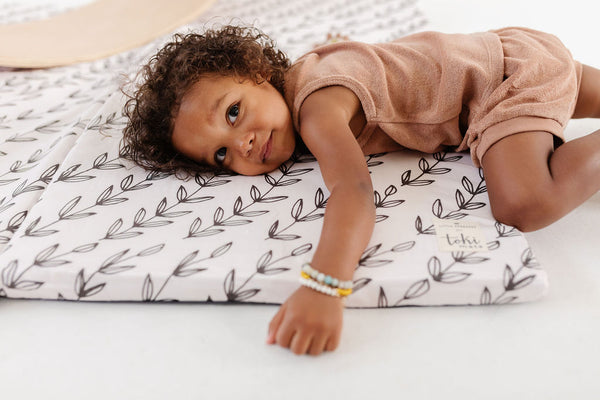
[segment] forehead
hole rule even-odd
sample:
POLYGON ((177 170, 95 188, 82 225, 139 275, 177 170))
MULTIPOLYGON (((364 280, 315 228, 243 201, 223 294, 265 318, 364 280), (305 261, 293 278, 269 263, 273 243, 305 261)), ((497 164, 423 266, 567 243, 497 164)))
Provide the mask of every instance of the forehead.
POLYGON ((240 84, 239 80, 229 76, 208 75, 200 78, 191 86, 183 96, 173 122, 172 142, 177 150, 195 159, 202 158, 207 158, 205 152, 209 150, 206 146, 210 147, 211 134, 218 125, 217 115, 217 108, 222 104, 222 100, 228 98, 230 93, 237 91, 240 84))

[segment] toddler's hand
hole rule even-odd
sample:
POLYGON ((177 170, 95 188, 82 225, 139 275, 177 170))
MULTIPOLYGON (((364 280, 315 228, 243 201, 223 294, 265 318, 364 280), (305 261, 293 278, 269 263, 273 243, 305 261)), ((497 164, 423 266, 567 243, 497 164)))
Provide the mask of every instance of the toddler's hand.
POLYGON ((286 348, 290 348, 295 354, 306 354, 317 355, 324 351, 332 351, 338 346, 341 334, 344 307, 342 299, 323 294, 306 287, 300 287, 287 300, 281 307, 270 323, 267 344, 276 344, 286 348))

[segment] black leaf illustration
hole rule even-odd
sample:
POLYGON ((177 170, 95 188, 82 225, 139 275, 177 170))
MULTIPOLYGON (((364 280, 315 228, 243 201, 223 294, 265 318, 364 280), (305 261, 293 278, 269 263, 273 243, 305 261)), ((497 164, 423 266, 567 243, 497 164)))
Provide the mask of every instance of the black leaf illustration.
POLYGON ((18 262, 17 260, 13 260, 3 269, 2 274, 2 281, 4 285, 10 288, 14 287, 16 277, 16 273, 18 269, 18 262))
POLYGON ((288 196, 273 196, 271 197, 266 197, 256 200, 256 202, 263 203, 272 203, 284 200, 288 198, 288 196))
POLYGON ((496 230, 499 238, 510 237, 519 236, 520 234, 518 230, 516 228, 507 226, 500 223, 501 222, 496 222, 495 225, 496 230))
POLYGON ((261 198, 261 194, 259 189, 254 185, 252 185, 250 191, 250 195, 252 200, 256 202, 261 198))
POLYGON ((522 253, 521 257, 521 261, 524 267, 529 268, 534 268, 539 267, 539 264, 532 251, 529 247, 522 253))
POLYGON ((271 250, 269 250, 260 257, 257 263, 257 271, 260 273, 264 273, 265 270, 272 258, 273 254, 271 250))
POLYGON ((410 184, 411 170, 406 170, 401 176, 401 182, 403 186, 406 185, 410 184))
POLYGON ((143 301, 147 302, 152 301, 154 289, 154 287, 150 274, 147 274, 147 275, 144 281, 142 289, 142 301, 143 301))
POLYGON ((492 241, 487 243, 487 248, 490 252, 491 251, 498 249, 500 246, 500 241, 496 240, 497 241, 492 241))
POLYGON ((458 188, 455 193, 455 197, 457 205, 458 205, 459 209, 463 209, 465 205, 465 199, 462 193, 458 188))
POLYGON ((315 194, 314 201, 316 209, 317 208, 324 208, 327 200, 324 198, 324 194, 321 188, 318 188, 315 194))
POLYGON ((185 202, 188 197, 188 195, 187 191, 183 185, 180 185, 179 189, 177 191, 176 197, 179 202, 185 202))
POLYGON ((535 279, 535 275, 529 275, 517 281, 512 283, 512 288, 506 290, 515 290, 520 289, 532 283, 535 279))
POLYGON ((254 296, 260 292, 260 289, 250 289, 248 290, 247 290, 236 293, 234 302, 235 301, 243 301, 248 299, 254 296))
POLYGON ((52 256, 59 246, 59 244, 55 244, 43 250, 36 255, 33 265, 36 265, 40 267, 55 267, 70 263, 70 261, 57 259, 51 259, 51 255, 52 256))
POLYGON ((100 167, 101 166, 106 162, 108 158, 108 154, 106 152, 102 154, 96 157, 96 158, 93 162, 93 167, 96 168, 100 167))
POLYGON ((100 268, 102 269, 108 267, 117 263, 129 252, 129 249, 127 249, 119 252, 113 255, 108 258, 102 263, 100 268))
POLYGON ((429 227, 425 229, 424 230, 421 218, 418 215, 415 221, 415 228, 419 234, 426 234, 430 235, 435 234, 435 231, 432 225, 429 227))
POLYGON ((55 164, 45 170, 40 177, 39 180, 42 181, 47 184, 51 181, 54 175, 57 171, 59 166, 59 164, 55 164))
POLYGON ((422 296, 427 293, 430 289, 429 279, 423 279, 423 280, 416 282, 409 287, 404 296, 405 300, 413 299, 422 296))
POLYGON ((12 216, 8 223, 6 230, 13 233, 19 228, 26 217, 28 212, 26 211, 22 211, 12 216))
POLYGON ((385 215, 376 215, 375 222, 376 223, 378 223, 385 220, 389 218, 389 216, 385 215))
POLYGON ((72 252, 77 253, 86 253, 94 250, 98 245, 97 241, 96 243, 91 243, 79 246, 73 249, 72 252))
POLYGON ((503 297, 495 301, 494 304, 498 304, 500 305, 504 304, 508 304, 512 302, 518 298, 517 296, 509 296, 507 297, 503 297))
POLYGON ((373 246, 372 246, 364 250, 362 255, 361 260, 364 260, 369 258, 375 255, 377 251, 381 248, 382 244, 378 244, 373 246))
POLYGON ((242 196, 238 196, 235 201, 234 203, 233 210, 234 215, 239 215, 243 208, 243 203, 241 197, 242 196))
POLYGON ((279 182, 278 182, 276 186, 287 186, 292 185, 301 181, 300 179, 288 179, 286 180, 282 180, 279 182))
POLYGON ((109 205, 113 205, 121 203, 128 200, 125 198, 111 197, 112 192, 113 188, 113 185, 111 185, 105 189, 98 197, 96 201, 96 205, 104 206, 109 205))
POLYGON ((215 225, 219 225, 223 219, 224 215, 224 211, 223 208, 219 207, 218 207, 214 214, 213 219, 214 226, 215 225))
POLYGON ((492 300, 492 296, 489 290, 486 285, 480 297, 480 304, 483 305, 490 305, 492 300))
POLYGON ((75 285, 75 292, 79 297, 83 297, 82 294, 84 293, 85 281, 84 273, 84 269, 81 269, 79 273, 77 274, 74 285, 75 285))
POLYGON ((51 235, 59 231, 56 230, 47 230, 41 229, 36 231, 35 229, 39 223, 42 217, 38 217, 26 228, 24 236, 37 237, 43 237, 51 235))
POLYGON ((132 183, 133 183, 133 175, 128 175, 128 176, 122 179, 120 183, 120 187, 122 191, 126 191, 130 188, 132 183))
POLYGON ((190 276, 199 272, 206 270, 206 268, 190 268, 191 265, 195 263, 193 261, 198 254, 198 251, 196 250, 183 258, 174 271, 173 276, 180 277, 185 277, 190 276))
POLYGON ((143 257, 152 255, 156 254, 161 251, 165 246, 164 242, 163 244, 159 244, 148 248, 139 252, 137 255, 139 257, 143 257))
POLYGON ((457 283, 465 280, 470 276, 473 274, 469 273, 459 272, 453 271, 449 271, 451 272, 443 272, 438 281, 444 283, 457 283))
POLYGON ((413 248, 416 243, 415 241, 409 241, 407 242, 401 243, 397 245, 396 245, 390 250, 393 252, 402 252, 407 251, 413 248))
POLYGON ((67 214, 78 204, 81 199, 81 196, 77 196, 65 204, 61 209, 58 214, 61 219, 64 219, 67 214))
POLYGON ((514 273, 509 265, 506 265, 504 272, 504 276, 503 283, 505 290, 512 290, 514 287, 513 283, 514 277, 514 273))
POLYGON ((468 177, 464 176, 463 177, 461 181, 462 185, 467 192, 472 195, 476 194, 475 191, 473 184, 469 179, 468 177))
POLYGON ((436 217, 441 218, 442 218, 443 211, 443 207, 440 199, 436 199, 432 206, 432 212, 436 217))
POLYGON ((110 237, 117 233, 119 231, 123 224, 123 220, 120 218, 118 218, 109 228, 105 237, 110 237))
POLYGON ((277 185, 277 183, 276 179, 267 174, 264 175, 266 181, 269 185, 273 186, 273 187, 277 185))
POLYGON ((31 291, 39 289, 44 283, 45 282, 24 280, 25 281, 20 281, 15 283, 14 285, 14 289, 29 291, 31 291))
POLYGON ((303 203, 302 199, 298 199, 294 204, 291 211, 291 215, 294 220, 298 221, 303 207, 303 203))
POLYGON ((188 237, 194 237, 196 233, 200 230, 202 224, 202 220, 198 217, 194 219, 194 220, 190 226, 188 233, 188 237))
POLYGON ((107 275, 113 275, 136 268, 135 267, 135 265, 113 265, 111 266, 99 269, 99 271, 97 272, 107 275))
POLYGON ((298 176, 303 175, 312 171, 314 169, 310 168, 306 168, 302 169, 288 170, 285 172, 285 175, 290 176, 298 176))
POLYGON ((372 280, 371 278, 359 278, 353 282, 353 289, 352 287, 353 293, 355 293, 360 290, 364 287, 368 285, 372 280))
POLYGON ((380 287, 380 289, 378 299, 377 308, 387 308, 388 306, 388 300, 384 290, 383 287, 380 287))
POLYGON ((398 190, 395 185, 390 185, 385 189, 384 193, 386 196, 390 196, 396 194, 398 190))
POLYGON ((449 168, 445 168, 445 167, 443 168, 433 168, 429 169, 428 173, 430 174, 437 175, 441 175, 449 173, 452 170, 449 168))
POLYGON ((75 172, 82 164, 75 164, 64 170, 59 176, 57 180, 59 182, 70 182, 72 183, 77 182, 81 182, 89 180, 95 178, 90 175, 83 175, 75 174, 75 172))
POLYGON ((428 271, 429 273, 435 281, 439 281, 441 280, 442 272, 441 263, 438 257, 434 256, 433 255, 428 262, 428 271))
POLYGON ((235 289, 235 269, 232 269, 227 275, 224 281, 224 290, 227 297, 228 301, 234 301, 236 300, 235 289))
POLYGON ((418 164, 420 169, 423 173, 427 173, 430 169, 430 166, 428 162, 425 158, 421 157, 418 164))
POLYGON ((227 252, 229 251, 232 246, 233 242, 229 242, 224 245, 218 248, 211 253, 210 258, 215 258, 221 256, 227 252))
POLYGON ((294 249, 291 254, 293 256, 298 256, 304 254, 308 252, 312 249, 312 244, 308 243, 294 249))
POLYGON ((467 253, 460 251, 462 252, 452 252, 452 256, 455 261, 460 263, 467 264, 476 264, 484 262, 489 260, 489 258, 487 257, 482 257, 473 255, 473 253, 465 254, 467 253))

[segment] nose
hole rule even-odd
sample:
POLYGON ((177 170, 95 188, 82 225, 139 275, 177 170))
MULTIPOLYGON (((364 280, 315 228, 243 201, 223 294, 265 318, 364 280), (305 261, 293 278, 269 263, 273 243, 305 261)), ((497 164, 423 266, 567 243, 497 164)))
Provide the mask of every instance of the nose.
POLYGON ((255 142, 255 134, 251 132, 243 134, 238 137, 236 146, 239 150, 242 156, 247 157, 251 155, 255 142))

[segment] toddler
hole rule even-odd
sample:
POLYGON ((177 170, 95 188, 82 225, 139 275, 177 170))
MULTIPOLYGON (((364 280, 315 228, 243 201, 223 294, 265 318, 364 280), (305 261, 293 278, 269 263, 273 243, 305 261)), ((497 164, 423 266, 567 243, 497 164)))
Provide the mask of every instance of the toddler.
POLYGON ((122 155, 149 169, 192 173, 227 169, 246 176, 270 172, 289 159, 297 146, 305 146, 318 160, 325 184, 330 191, 320 239, 311 263, 302 267, 302 284, 280 308, 269 325, 267 342, 289 348, 296 354, 317 354, 337 348, 342 326, 343 298, 352 292, 352 274, 370 238, 375 218, 372 184, 364 155, 407 148, 425 152, 469 150, 475 166, 483 168, 492 211, 496 220, 524 231, 536 230, 554 222, 600 190, 600 130, 564 144, 563 129, 570 118, 600 118, 600 71, 575 61, 559 40, 550 34, 522 28, 509 28, 474 34, 417 33, 389 43, 372 44, 344 41, 318 47, 292 64, 266 35, 254 28, 229 26, 199 34, 177 35, 142 68, 142 82, 124 108, 129 121, 124 133, 122 155))

